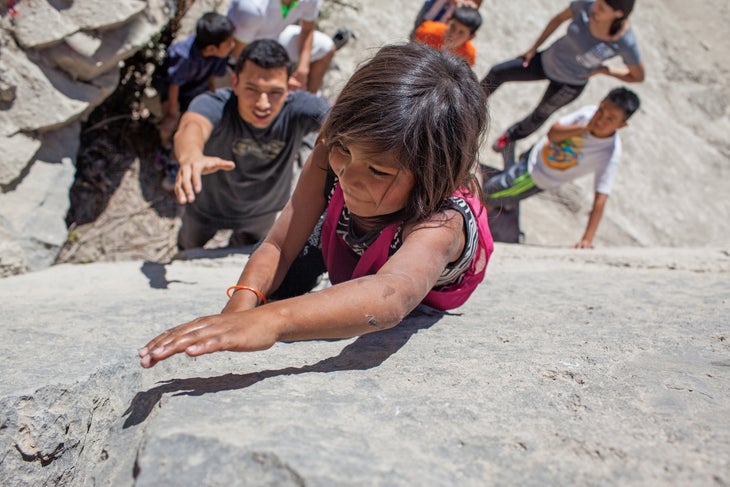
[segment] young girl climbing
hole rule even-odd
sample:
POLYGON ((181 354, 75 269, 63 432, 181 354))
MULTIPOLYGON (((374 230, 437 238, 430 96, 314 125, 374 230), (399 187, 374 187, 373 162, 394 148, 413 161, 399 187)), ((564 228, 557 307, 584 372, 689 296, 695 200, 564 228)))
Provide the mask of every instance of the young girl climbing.
POLYGON ((575 0, 569 6, 551 19, 541 34, 528 51, 514 59, 494 66, 481 83, 488 98, 503 82, 546 80, 550 82, 538 106, 527 117, 511 126, 493 145, 494 151, 503 152, 509 143, 527 137, 540 127, 552 113, 576 99, 584 89, 590 77, 599 74, 609 75, 626 82, 640 82, 644 80, 644 67, 640 60, 636 37, 628 22, 628 18, 634 6, 634 0, 575 0), (570 20, 566 34, 543 51, 537 51, 540 47, 560 25, 570 20), (619 55, 625 64, 621 67, 610 67, 602 62, 619 55))
POLYGON ((353 337, 395 326, 421 302, 443 311, 463 304, 482 280, 493 245, 474 172, 478 150, 487 121, 484 95, 470 67, 461 59, 420 44, 386 46, 355 72, 340 94, 321 131, 319 141, 303 169, 291 199, 261 245, 252 254, 237 284, 228 289, 230 299, 221 314, 202 317, 168 330, 149 342, 139 353, 143 368, 182 351, 193 357, 222 350, 247 351, 267 349, 279 341, 353 337), (323 272, 329 272, 331 287, 307 294, 323 272))
POLYGON ((230 300, 220 314, 198 318, 162 333, 140 350, 141 366, 148 367, 178 352, 196 356, 217 351, 250 351, 267 349, 279 341, 351 337, 393 327, 421 302, 443 311, 463 304, 482 280, 493 245, 474 172, 478 150, 487 122, 483 91, 469 66, 461 59, 420 44, 386 46, 355 72, 340 94, 321 131, 319 141, 303 169, 291 199, 261 245, 253 252, 236 285, 228 289, 230 300), (331 286, 308 294, 324 271, 329 273, 331 286))

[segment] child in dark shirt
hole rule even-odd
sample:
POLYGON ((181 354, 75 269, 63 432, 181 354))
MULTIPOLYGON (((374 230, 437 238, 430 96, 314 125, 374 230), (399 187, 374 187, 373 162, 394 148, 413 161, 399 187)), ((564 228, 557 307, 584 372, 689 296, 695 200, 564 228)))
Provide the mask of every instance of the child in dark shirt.
POLYGON ((196 33, 181 41, 171 44, 166 53, 161 67, 156 70, 153 83, 159 94, 162 104, 162 120, 160 124, 160 136, 162 148, 158 155, 157 162, 170 172, 174 172, 177 164, 169 161, 172 143, 172 136, 177 127, 181 114, 185 112, 192 99, 198 95, 213 88, 213 80, 226 74, 228 57, 234 46, 233 34, 234 26, 226 16, 213 12, 207 12, 199 19, 196 26, 196 33))

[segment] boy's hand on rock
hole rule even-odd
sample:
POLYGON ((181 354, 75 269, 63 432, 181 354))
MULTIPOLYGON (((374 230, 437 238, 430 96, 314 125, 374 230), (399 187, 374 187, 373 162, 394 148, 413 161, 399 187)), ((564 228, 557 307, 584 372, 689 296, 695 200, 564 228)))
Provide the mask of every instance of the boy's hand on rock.
POLYGON ((592 249, 594 248, 591 240, 583 239, 582 238, 579 242, 574 245, 573 244, 573 248, 580 249, 592 249))

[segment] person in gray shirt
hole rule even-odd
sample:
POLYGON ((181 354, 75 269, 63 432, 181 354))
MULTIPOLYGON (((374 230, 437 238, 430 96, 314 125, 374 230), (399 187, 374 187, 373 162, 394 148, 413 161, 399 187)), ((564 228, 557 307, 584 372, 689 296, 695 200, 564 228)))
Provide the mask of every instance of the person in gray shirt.
POLYGON ((329 105, 324 99, 303 91, 289 92, 287 85, 292 67, 286 50, 275 40, 263 39, 251 43, 240 53, 232 80, 232 87, 202 94, 195 98, 181 120, 180 127, 175 136, 175 152, 180 165, 174 188, 179 203, 186 205, 178 238, 178 246, 181 250, 204 246, 219 230, 230 228, 233 232, 229 246, 254 244, 261 240, 272 226, 277 214, 287 202, 292 184, 292 165, 304 136, 319 129, 329 105))
POLYGON ((511 126, 493 145, 494 151, 501 152, 509 149, 510 144, 530 135, 544 123, 552 113, 576 99, 584 89, 590 77, 599 74, 609 75, 625 82, 640 82, 644 80, 644 68, 641 62, 635 35, 628 23, 628 18, 634 6, 634 0, 575 0, 564 10, 553 17, 530 49, 519 57, 493 66, 481 84, 488 98, 503 83, 509 81, 526 81, 549 80, 549 84, 539 104, 527 117, 511 126), (543 51, 539 51, 540 46, 561 25, 570 20, 566 34, 543 51), (619 55, 625 64, 621 67, 610 67, 602 62, 619 55))

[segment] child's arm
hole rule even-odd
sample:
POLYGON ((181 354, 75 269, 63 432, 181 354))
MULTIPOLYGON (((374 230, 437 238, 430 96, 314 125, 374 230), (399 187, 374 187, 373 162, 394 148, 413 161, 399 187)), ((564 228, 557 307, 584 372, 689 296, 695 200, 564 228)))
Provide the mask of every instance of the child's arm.
POLYGON ((458 257, 459 245, 463 243, 463 219, 452 210, 444 221, 422 225, 405 239, 403 245, 377 274, 338 284, 318 292, 274 302, 248 310, 203 317, 169 330, 149 342, 139 353, 142 366, 147 368, 172 355, 184 352, 191 357, 218 351, 254 351, 270 348, 277 341, 286 341, 325 338, 346 338, 389 328, 400 322, 430 291, 446 264, 458 257))
POLYGON ((160 123, 160 138, 163 146, 169 147, 174 132, 177 126, 179 117, 179 85, 170 84, 168 88, 168 97, 165 103, 163 103, 163 117, 160 123))
POLYGON ((179 115, 179 98, 180 86, 175 84, 170 84, 168 90, 168 94, 167 103, 164 115, 177 118, 179 115))
POLYGON ((572 247, 576 248, 593 248, 592 241, 594 237, 603 214, 608 197, 607 194, 596 192, 595 195, 593 205, 585 231, 580 241, 572 247))
POLYGON ((212 131, 212 124, 208 119, 198 113, 186 112, 181 119, 180 126, 174 137, 175 156, 180 165, 175 185, 175 193, 180 204, 191 203, 195 200, 195 194, 200 193, 202 189, 201 176, 220 170, 231 170, 235 168, 235 163, 217 157, 205 156, 203 152, 204 146, 212 131))
POLYGON ((192 357, 217 351, 250 351, 267 349, 280 340, 286 341, 322 338, 342 338, 355 336, 392 327, 401 321, 430 291, 447 263, 456 259, 464 246, 463 220, 459 214, 449 210, 437 218, 419 225, 406 236, 402 246, 380 270, 377 274, 338 284, 318 292, 270 303, 256 308, 200 318, 167 331, 149 342, 140 352, 142 367, 149 367, 174 354, 184 352, 192 357))
POLYGON ((645 80, 645 72, 643 63, 637 63, 639 64, 620 67, 612 67, 607 65, 603 65, 591 73, 590 76, 601 74, 611 76, 628 83, 641 82, 645 80))
POLYGON ((558 144, 572 137, 586 133, 590 130, 590 124, 585 124, 565 125, 556 123, 553 124, 548 132, 547 137, 549 141, 558 144))
POLYGON ((544 41, 563 23, 573 18, 570 6, 556 15, 550 20, 541 34, 529 50, 522 55, 523 61, 523 66, 527 66, 532 58, 533 58, 544 41))
POLYGON ((295 81, 293 88, 300 88, 306 91, 308 84, 308 79, 310 67, 311 56, 315 27, 315 23, 310 21, 301 21, 301 31, 299 37, 299 60, 297 66, 290 79, 295 81))
MULTIPOLYGON (((237 283, 239 285, 252 287, 267 295, 278 288, 290 266, 301 250, 316 224, 326 205, 324 194, 327 170, 327 147, 322 144, 317 144, 302 170, 292 196, 263 242, 250 257, 237 283)), ((245 310, 256 306, 258 299, 254 293, 246 291, 239 291, 234 293, 221 313, 226 313, 245 310)))

